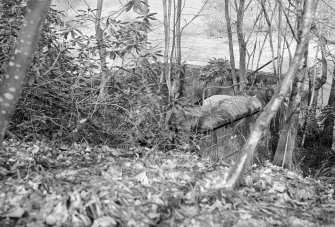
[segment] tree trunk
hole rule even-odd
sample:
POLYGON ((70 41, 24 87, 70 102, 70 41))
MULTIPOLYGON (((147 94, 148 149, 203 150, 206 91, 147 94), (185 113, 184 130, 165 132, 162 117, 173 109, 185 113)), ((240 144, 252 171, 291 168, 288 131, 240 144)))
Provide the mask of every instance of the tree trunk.
POLYGON ((97 8, 95 22, 95 28, 97 43, 98 50, 99 52, 99 56, 101 71, 101 75, 100 90, 99 95, 97 101, 104 99, 105 95, 105 91, 106 85, 109 79, 109 73, 106 60, 106 48, 104 43, 103 32, 101 28, 101 16, 102 10, 103 0, 98 0, 97 3, 97 8))
MULTIPOLYGON (((333 147, 335 141, 333 137, 335 135, 333 131, 334 125, 334 119, 335 119, 333 114, 328 114, 328 115, 324 122, 323 136, 322 141, 322 145, 329 147, 333 147)), ((335 110, 335 63, 334 66, 332 79, 332 82, 329 99, 328 100, 328 106, 335 110)))
POLYGON ((15 49, 9 61, 9 65, 4 76, 0 89, 0 144, 2 144, 11 116, 14 111, 21 94, 24 83, 25 76, 32 60, 40 35, 43 29, 44 23, 51 1, 51 0, 32 0, 28 2, 27 11, 21 28, 18 34, 15 49))
POLYGON ((169 74, 171 79, 171 90, 169 94, 171 95, 170 98, 170 100, 177 91, 177 84, 178 78, 174 78, 171 76, 175 75, 173 73, 175 66, 173 63, 174 63, 174 58, 176 47, 176 21, 177 19, 176 0, 173 0, 173 14, 172 29, 172 33, 170 36, 172 39, 171 47, 171 51, 169 56, 170 60, 169 74))
MULTIPOLYGON (((146 26, 144 29, 146 35, 145 36, 144 49, 146 55, 148 51, 148 32, 149 30, 146 26)), ((148 0, 144 0, 145 6, 146 6, 145 15, 147 17, 149 13, 149 9, 148 0)))
MULTIPOLYGON (((308 41, 307 46, 304 55, 305 59, 304 63, 302 67, 299 71, 295 79, 292 87, 292 91, 290 96, 290 100, 287 112, 285 125, 281 131, 279 140, 276 152, 274 158, 273 163, 278 166, 285 168, 292 169, 293 165, 293 153, 295 148, 296 142, 297 131, 299 122, 300 106, 301 100, 301 93, 307 67, 308 49, 308 41)), ((298 34, 301 34, 302 13, 302 9, 301 2, 298 2, 296 7, 298 11, 298 34)), ((298 35, 298 45, 301 41, 302 37, 298 35)))
MULTIPOLYGON (((321 77, 319 81, 319 78, 315 78, 317 79, 316 82, 315 92, 316 94, 313 98, 313 106, 316 106, 317 104, 318 97, 318 93, 322 86, 327 83, 328 65, 325 51, 325 47, 323 43, 320 44, 322 57, 321 66, 321 77)), ((314 113, 313 113, 315 117, 316 114, 316 108, 313 109, 314 113)))
MULTIPOLYGON (((277 47, 277 63, 276 67, 277 67, 278 78, 280 79, 282 76, 281 77, 282 71, 282 51, 284 51, 284 47, 283 49, 281 45, 282 43, 282 7, 281 0, 277 0, 278 8, 278 33, 277 40, 278 38, 277 47)), ((275 57, 273 56, 272 56, 273 58, 275 57)))
POLYGON ((267 128, 270 123, 272 118, 278 110, 285 96, 289 89, 291 83, 298 70, 309 40, 310 27, 314 16, 315 8, 315 0, 305 0, 304 11, 301 33, 301 43, 298 44, 291 64, 277 91, 258 118, 251 132, 251 133, 242 149, 240 156, 230 171, 226 182, 222 187, 233 189, 239 184, 241 176, 245 171, 247 167, 255 149, 262 135, 263 131, 267 128))
MULTIPOLYGON (((233 84, 234 85, 238 84, 237 83, 236 73, 235 64, 235 59, 233 47, 233 38, 232 34, 231 21, 229 11, 229 1, 227 0, 225 0, 225 15, 227 30, 228 37, 229 43, 229 52, 231 69, 233 84)), ((236 94, 239 89, 238 86, 234 86, 234 93, 236 94)))
POLYGON ((245 82, 244 83, 240 85, 240 90, 243 90, 246 85, 246 59, 246 44, 244 35, 243 30, 243 20, 244 16, 245 0, 240 0, 237 12, 237 34, 239 46, 239 73, 240 83, 243 82, 245 82))
MULTIPOLYGON (((265 7, 266 0, 262 0, 261 3, 262 8, 268 27, 269 41, 270 45, 273 63, 274 76, 277 76, 276 64, 274 60, 275 59, 273 43, 272 29, 272 25, 271 24, 272 19, 271 17, 271 21, 268 15, 267 11, 265 7)), ((276 3, 277 5, 277 2, 276 3)))
POLYGON ((182 97, 183 96, 185 75, 185 67, 182 67, 182 63, 181 46, 181 20, 182 4, 182 0, 178 0, 177 4, 176 21, 176 29, 175 33, 176 37, 176 62, 178 67, 177 82, 178 86, 177 87, 178 97, 182 97))
POLYGON ((164 54, 164 66, 165 66, 163 74, 161 75, 160 82, 160 90, 162 90, 164 86, 164 82, 165 83, 168 90, 168 93, 169 101, 172 96, 171 77, 169 63, 169 57, 170 37, 170 29, 171 9, 171 0, 162 0, 163 1, 164 25, 164 35, 165 33, 164 40, 165 45, 164 54), (168 1, 168 5, 167 6, 167 1, 168 1))
MULTIPOLYGON (((308 101, 309 104, 307 108, 305 119, 303 127, 303 134, 300 146, 303 147, 306 139, 308 129, 308 125, 311 118, 316 118, 316 111, 318 96, 319 91, 322 86, 326 83, 327 79, 327 67, 328 69, 327 63, 326 56, 324 48, 324 44, 320 43, 322 57, 321 66, 321 78, 318 78, 316 72, 317 64, 315 64, 315 72, 313 76, 313 80, 312 85, 310 82, 310 89, 311 93, 308 101)), ((315 59, 317 60, 317 53, 315 59)))
POLYGON ((280 136, 273 162, 275 165, 280 166, 284 168, 292 169, 293 165, 292 159, 293 157, 293 152, 295 148, 297 132, 298 127, 300 110, 301 96, 301 92, 304 79, 305 78, 306 68, 307 65, 304 65, 304 68, 299 72, 294 81, 290 98, 289 107, 288 106, 286 121, 284 126, 280 133, 280 136))

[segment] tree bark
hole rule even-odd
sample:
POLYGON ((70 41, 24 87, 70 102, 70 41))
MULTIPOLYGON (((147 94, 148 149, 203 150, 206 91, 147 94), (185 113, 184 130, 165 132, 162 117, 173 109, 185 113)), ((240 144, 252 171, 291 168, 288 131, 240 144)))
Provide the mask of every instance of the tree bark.
POLYGON ((292 63, 289 68, 277 91, 258 118, 251 132, 251 133, 242 149, 240 156, 230 171, 226 183, 222 186, 228 188, 233 189, 239 184, 241 176, 245 171, 247 167, 255 149, 262 135, 263 131, 267 128, 270 123, 272 118, 278 110, 285 96, 289 89, 291 83, 298 70, 309 40, 309 36, 310 28, 314 14, 315 10, 315 0, 305 0, 303 20, 302 23, 301 43, 298 44, 293 58, 292 63))
MULTIPOLYGON (((149 30, 146 26, 144 29, 146 35, 145 36, 144 49, 146 55, 148 51, 148 32, 149 30)), ((145 16, 147 17, 149 13, 149 9, 148 0, 144 0, 145 5, 146 9, 145 12, 145 16)))
MULTIPOLYGON (((272 24, 271 26, 272 17, 270 21, 270 19, 266 10, 265 6, 266 0, 262 0, 261 3, 262 8, 268 27, 269 41, 270 45, 273 63, 274 76, 277 76, 277 73, 276 64, 274 60, 275 59, 274 52, 273 42, 272 29, 272 24)), ((276 3, 277 5, 277 2, 276 3)))
POLYGON ((176 23, 177 19, 176 0, 173 0, 173 14, 172 29, 172 33, 170 36, 172 39, 171 48, 168 48, 172 50, 171 51, 169 56, 170 60, 169 69, 169 73, 171 80, 171 91, 169 92, 170 96, 170 101, 172 97, 173 94, 174 96, 177 91, 177 80, 176 78, 172 78, 174 69, 175 67, 174 62, 174 58, 176 47, 176 23))
POLYGON ((237 12, 237 34, 239 46, 239 76, 240 80, 239 83, 243 82, 245 83, 240 85, 240 90, 243 90, 246 85, 246 59, 246 44, 243 29, 244 7, 245 9, 245 0, 240 0, 237 12))
POLYGON ((110 79, 109 72, 107 65, 106 56, 106 48, 104 43, 103 32, 101 28, 101 16, 102 10, 103 0, 98 0, 97 3, 97 8, 95 20, 95 28, 97 43, 98 50, 99 52, 99 56, 101 71, 101 78, 99 95, 97 101, 101 100, 104 98, 106 85, 109 79, 110 79))
MULTIPOLYGON (((284 126, 281 131, 279 140, 273 162, 275 165, 280 166, 284 168, 291 169, 293 168, 293 154, 296 144, 296 139, 299 120, 300 109, 301 97, 301 93, 307 67, 308 49, 308 41, 307 46, 304 55, 304 63, 302 67, 299 71, 294 81, 293 85, 286 117, 286 121, 284 126)), ((301 28, 303 9, 301 2, 297 2, 296 8, 298 11, 298 45, 301 41, 302 37, 300 36, 301 32, 301 28)))
POLYGON ((280 133, 279 141, 277 147, 273 162, 275 165, 280 166, 284 168, 292 169, 293 165, 292 159, 293 157, 293 152, 295 148, 296 142, 297 131, 298 127, 300 110, 301 97, 301 93, 303 82, 305 77, 306 69, 307 64, 305 63, 302 70, 298 73, 294 81, 290 98, 289 107, 288 106, 286 121, 284 126, 280 133))
MULTIPOLYGON (((328 114, 324 122, 323 136, 322 141, 322 145, 326 146, 327 147, 334 147, 335 140, 334 137, 334 129, 333 131, 334 125, 334 119, 335 119, 333 114, 328 114)), ((328 100, 328 106, 332 108, 333 109, 335 109, 335 64, 334 66, 332 80, 332 82, 329 99, 328 100)))
POLYGON ((281 0, 277 0, 278 8, 278 33, 277 40, 278 38, 277 47, 277 68, 278 78, 281 78, 282 76, 282 51, 284 51, 284 47, 283 49, 281 45, 282 43, 282 7, 281 0))
MULTIPOLYGON (((229 1, 227 0, 225 0, 225 15, 227 31, 228 38, 229 44, 229 55, 230 59, 231 71, 233 83, 233 85, 236 85, 237 83, 236 73, 235 64, 235 59, 233 47, 233 38, 232 34, 231 21, 229 11, 229 1)), ((239 89, 238 86, 234 86, 234 93, 236 94, 239 89)))
POLYGON ((183 96, 185 75, 185 69, 182 65, 181 43, 181 20, 182 4, 182 0, 178 0, 177 2, 176 23, 176 32, 175 30, 176 38, 176 62, 178 67, 177 82, 178 86, 177 91, 178 95, 179 93, 178 97, 182 97, 183 96))
POLYGON ((3 79, 0 89, 0 144, 2 144, 8 124, 9 124, 11 116, 14 111, 21 94, 24 82, 25 76, 33 58, 34 52, 44 25, 45 20, 51 1, 52 0, 31 0, 28 2, 27 11, 22 26, 18 34, 15 49, 9 61, 9 65, 3 79))
MULTIPOLYGON (((321 78, 317 78, 316 68, 317 64, 315 64, 315 72, 313 76, 313 80, 312 85, 310 82, 310 94, 311 92, 308 102, 309 104, 307 108, 305 119, 303 127, 303 134, 300 146, 303 147, 305 143, 306 138, 308 129, 308 125, 311 118, 316 118, 316 111, 318 96, 319 91, 324 84, 326 83, 327 79, 327 67, 328 69, 327 63, 326 56, 324 48, 324 44, 321 43, 320 45, 322 57, 321 66, 321 78)), ((316 61, 317 59, 317 53, 316 55, 316 61)))
POLYGON ((169 61, 169 57, 170 37, 170 29, 171 9, 171 0, 163 0, 162 0, 163 4, 164 22, 164 35, 165 33, 164 40, 165 45, 164 54, 164 66, 165 66, 163 74, 161 75, 160 82, 160 91, 164 86, 165 82, 168 90, 168 93, 169 101, 172 96, 171 76, 170 72, 169 61), (167 2, 167 1, 168 1, 168 5, 167 2))

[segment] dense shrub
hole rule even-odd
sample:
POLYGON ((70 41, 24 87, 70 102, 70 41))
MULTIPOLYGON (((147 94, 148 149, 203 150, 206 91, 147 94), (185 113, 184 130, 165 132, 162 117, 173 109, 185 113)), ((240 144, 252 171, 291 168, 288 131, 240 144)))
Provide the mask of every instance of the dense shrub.
MULTIPOLYGON (((97 103, 97 97, 100 83, 99 66, 94 55, 95 49, 86 43, 93 39, 82 34, 78 30, 72 29, 61 20, 62 13, 51 8, 48 13, 46 22, 31 66, 26 77, 27 78, 22 95, 9 127, 9 135, 21 138, 54 139, 65 140, 69 142, 80 141, 86 141, 96 143, 107 142, 116 144, 128 140, 126 132, 130 127, 124 110, 117 105, 120 101, 123 91, 119 91, 119 95, 114 95, 114 84, 109 87, 110 92, 103 103, 97 103), (70 32, 72 40, 67 39, 70 32)), ((16 34, 20 27, 25 10, 25 3, 21 0, 6 0, 2 2, 3 12, 0 19, 0 33, 3 34, 0 45, 1 66, 0 71, 2 77, 5 71, 8 58, 12 52, 16 39, 16 34)), ((124 49, 114 53, 125 55, 124 49)), ((129 35, 129 31, 125 29, 120 31, 129 35)), ((126 34, 120 38, 125 42, 126 34)), ((134 29, 131 25, 128 29, 134 29)), ((126 49, 130 52, 134 49, 126 49)))
POLYGON ((217 85, 220 85, 227 84, 227 82, 232 82, 231 73, 231 67, 229 61, 225 59, 219 58, 214 58, 209 60, 208 64, 201 70, 201 75, 200 80, 204 81, 207 83, 213 83, 217 85))
MULTIPOLYGON (((177 125, 177 118, 181 115, 185 114, 186 109, 193 106, 192 99, 185 97, 179 97, 172 100, 168 100, 168 92, 166 86, 160 87, 159 79, 164 70, 164 65, 159 62, 150 63, 149 61, 144 60, 139 62, 134 71, 128 71, 123 75, 119 74, 122 82, 120 83, 128 87, 121 87, 128 92, 127 98, 122 105, 128 107, 130 119, 128 119, 134 127, 132 128, 131 132, 132 142, 139 143, 150 147, 157 146, 163 149, 167 149, 185 147, 190 141, 191 134, 178 128, 177 125)), ((177 71, 171 76, 173 77, 176 75, 177 71)))
MULTIPOLYGON (((160 53, 153 51, 145 51, 145 56, 141 54, 146 42, 146 34, 144 30, 148 29, 149 18, 152 14, 131 23, 124 23, 120 21, 108 19, 109 26, 113 25, 113 34, 109 33, 104 34, 106 48, 109 60, 122 59, 129 59, 128 56, 132 56, 132 68, 123 65, 111 70, 112 77, 107 85, 107 92, 103 98, 98 100, 100 81, 100 65, 96 54, 98 50, 95 41, 95 37, 83 34, 61 20, 62 14, 58 10, 50 9, 47 19, 39 44, 29 71, 22 95, 9 127, 9 135, 24 139, 44 139, 66 141, 70 143, 84 141, 97 144, 106 143, 113 145, 132 146, 142 142, 147 146, 158 146, 162 148, 170 148, 178 146, 183 146, 188 143, 189 135, 177 129, 175 121, 177 117, 189 103, 185 97, 174 100, 168 100, 166 85, 160 88, 159 79, 165 67, 156 60, 160 53)), ((3 75, 6 67, 6 63, 15 43, 16 33, 19 30, 25 9, 25 3, 21 0, 14 1, 4 1, 3 7, 5 11, 1 18, 1 31, 5 31, 1 44, 1 75, 3 75)), ((78 15, 79 22, 91 17, 91 11, 87 10, 78 15)), ((177 68, 171 73, 176 74, 177 68)))
MULTIPOLYGON (((66 49, 62 49, 61 45, 57 41, 59 36, 53 27, 61 26, 62 22, 59 18, 61 12, 51 9, 47 16, 45 27, 43 31, 31 66, 26 77, 26 81, 22 95, 10 126, 10 131, 17 136, 22 138, 36 132, 42 135, 50 136, 59 129, 63 128, 62 120, 65 112, 75 108, 69 97, 72 73, 76 70, 76 66, 71 63, 72 58, 67 55, 68 53, 66 49)), ((26 7, 24 1, 19 0, 13 1, 3 1, 3 13, 1 16, 1 31, 4 35, 1 44, 1 55, 3 58, 0 71, 3 77, 8 62, 8 58, 13 51, 16 39, 16 33, 20 28, 26 7)), ((71 125, 71 122, 66 122, 71 125)))

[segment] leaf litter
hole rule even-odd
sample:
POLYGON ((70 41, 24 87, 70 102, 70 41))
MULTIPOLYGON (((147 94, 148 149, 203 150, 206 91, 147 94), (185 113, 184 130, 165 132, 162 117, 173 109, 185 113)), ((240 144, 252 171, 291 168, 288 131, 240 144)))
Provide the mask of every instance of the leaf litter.
POLYGON ((86 144, 63 145, 58 146, 43 142, 25 143, 14 141, 6 141, 0 154, 0 226, 72 226, 76 227, 85 226, 101 227, 116 226, 253 226, 261 227, 266 226, 335 226, 335 216, 334 190, 332 185, 310 178, 304 178, 299 174, 285 170, 267 163, 263 166, 253 166, 244 177, 240 188, 234 191, 223 188, 230 166, 223 162, 212 163, 209 158, 201 158, 197 154, 174 151, 165 153, 158 150, 140 147, 124 149, 117 149, 106 146, 92 147, 86 144))

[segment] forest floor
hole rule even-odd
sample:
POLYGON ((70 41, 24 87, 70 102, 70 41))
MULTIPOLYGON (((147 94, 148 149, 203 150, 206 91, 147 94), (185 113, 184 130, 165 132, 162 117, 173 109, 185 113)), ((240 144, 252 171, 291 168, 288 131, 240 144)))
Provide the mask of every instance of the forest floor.
POLYGON ((197 154, 174 151, 164 153, 154 148, 115 149, 106 146, 93 147, 83 144, 75 144, 71 146, 54 146, 49 143, 38 142, 32 143, 24 143, 13 141, 6 141, 0 153, 0 226, 92 226, 96 227, 119 226, 287 226, 335 226, 335 211, 334 190, 332 186, 310 178, 304 178, 297 174, 274 166, 268 163, 263 166, 253 166, 245 176, 239 189, 233 191, 222 188, 230 166, 223 162, 212 163, 208 158, 201 158, 197 154))

